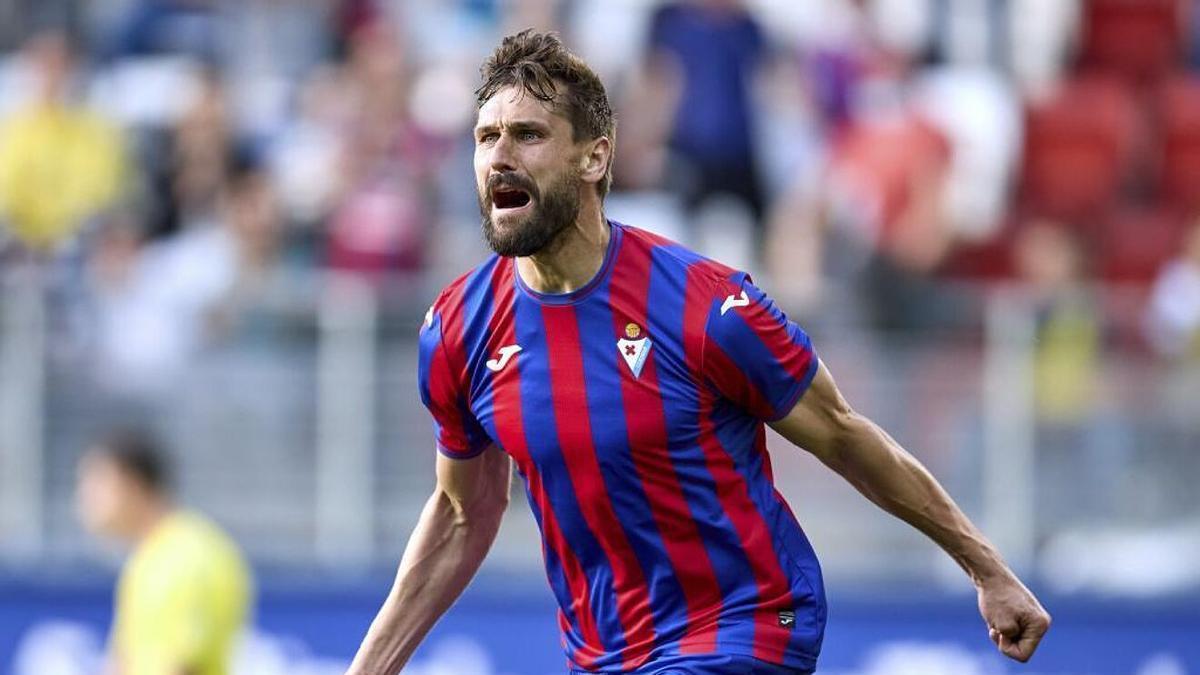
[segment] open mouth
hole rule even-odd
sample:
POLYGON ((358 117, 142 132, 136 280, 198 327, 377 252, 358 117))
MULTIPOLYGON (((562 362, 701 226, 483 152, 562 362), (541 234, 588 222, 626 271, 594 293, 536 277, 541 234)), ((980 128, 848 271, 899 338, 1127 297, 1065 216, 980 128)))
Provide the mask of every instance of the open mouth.
POLYGON ((518 188, 504 186, 495 188, 492 192, 492 202, 497 209, 519 209, 529 204, 531 200, 531 196, 529 192, 518 188))

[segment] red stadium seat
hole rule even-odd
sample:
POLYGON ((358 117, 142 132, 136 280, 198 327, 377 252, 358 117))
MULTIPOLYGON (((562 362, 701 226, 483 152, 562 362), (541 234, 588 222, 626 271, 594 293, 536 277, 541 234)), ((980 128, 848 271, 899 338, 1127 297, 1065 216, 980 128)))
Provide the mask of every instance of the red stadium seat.
POLYGON ((1160 114, 1162 138, 1162 146, 1158 176, 1160 197, 1176 207, 1187 210, 1200 210, 1200 78, 1192 76, 1174 79, 1165 84, 1160 100, 1160 114))
POLYGON ((1117 210, 1105 219, 1097 262, 1099 275, 1108 280, 1117 282, 1148 283, 1153 280, 1164 263, 1178 253, 1182 238, 1184 220, 1177 211, 1163 207, 1143 208, 1134 207, 1117 210))
POLYGON ((1118 80, 1092 76, 1066 82, 1048 100, 1033 104, 1028 108, 1021 185, 1021 211, 1074 222, 1086 222, 1107 211, 1118 199, 1140 145, 1141 125, 1140 111, 1129 88, 1118 80))
POLYGON ((995 234, 986 240, 959 242, 949 253, 938 271, 940 275, 947 278, 977 281, 995 281, 1011 279, 1015 274, 1012 252, 1014 238, 1021 222, 1018 216, 1012 214, 1005 218, 995 234))
POLYGON ((1185 6, 1181 0, 1086 0, 1085 6, 1082 60, 1085 67, 1095 67, 1139 81, 1153 80, 1169 72, 1179 60, 1182 50, 1185 6))

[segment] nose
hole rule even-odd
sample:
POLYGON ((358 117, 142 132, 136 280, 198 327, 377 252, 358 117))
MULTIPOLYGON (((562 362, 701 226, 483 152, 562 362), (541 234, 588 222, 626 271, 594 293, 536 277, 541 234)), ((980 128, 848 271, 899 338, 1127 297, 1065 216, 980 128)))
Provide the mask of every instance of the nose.
POLYGON ((499 137, 491 147, 488 164, 491 171, 498 173, 512 171, 516 169, 513 153, 513 144, 508 133, 501 133, 499 137))

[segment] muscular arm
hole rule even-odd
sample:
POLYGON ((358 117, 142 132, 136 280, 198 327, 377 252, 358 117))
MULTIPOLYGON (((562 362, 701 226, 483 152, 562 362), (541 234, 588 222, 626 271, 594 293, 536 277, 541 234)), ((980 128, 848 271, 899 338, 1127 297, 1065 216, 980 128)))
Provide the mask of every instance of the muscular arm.
POLYGON ((390 675, 398 673, 434 624, 458 597, 476 572, 494 540, 507 504, 511 470, 509 458, 493 446, 477 457, 465 460, 450 459, 438 454, 436 488, 426 504, 403 555, 393 587, 369 629, 347 675, 390 675))
POLYGON ((1050 617, 1009 568, 991 543, 970 521, 928 471, 875 423, 853 410, 839 392, 829 372, 822 363, 811 386, 789 414, 771 426, 792 443, 807 450, 849 482, 875 504, 923 532, 945 550, 968 574, 978 590, 981 613, 989 627, 991 637, 1003 653, 1022 662, 1029 659, 1049 625, 1050 617))

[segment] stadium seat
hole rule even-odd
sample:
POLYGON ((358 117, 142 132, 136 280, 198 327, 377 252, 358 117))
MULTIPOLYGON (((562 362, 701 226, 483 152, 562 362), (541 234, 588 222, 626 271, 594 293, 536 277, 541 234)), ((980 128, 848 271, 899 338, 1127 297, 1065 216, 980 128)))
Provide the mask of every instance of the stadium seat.
POLYGON ((1013 278, 1015 274, 1012 253, 1013 240, 1019 225, 1019 218, 1013 215, 1003 218, 994 235, 986 240, 959 242, 950 252, 937 272, 945 278, 975 281, 999 281, 1013 278))
POLYGON ((1105 219, 1100 239, 1097 261, 1099 275, 1103 278, 1115 282, 1147 284, 1153 280, 1164 263, 1178 253, 1183 231, 1183 219, 1177 210, 1161 207, 1129 207, 1117 209, 1105 219))
POLYGON ((1030 213, 1075 222, 1086 222, 1107 211, 1119 196, 1141 145, 1141 115, 1128 86, 1113 78, 1087 76, 1065 82, 1048 99, 1034 103, 1028 108, 1020 193, 1020 210, 1030 213))
POLYGON ((1185 76, 1168 81, 1163 87, 1159 102, 1162 147, 1158 175, 1158 193, 1160 197, 1178 208, 1194 211, 1200 209, 1200 77, 1185 76))
POLYGON ((1182 49, 1184 16, 1183 3, 1178 0, 1088 0, 1085 4, 1082 64, 1088 68, 1097 68, 1141 82, 1154 80, 1168 73, 1179 60, 1182 49))

